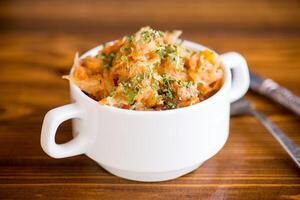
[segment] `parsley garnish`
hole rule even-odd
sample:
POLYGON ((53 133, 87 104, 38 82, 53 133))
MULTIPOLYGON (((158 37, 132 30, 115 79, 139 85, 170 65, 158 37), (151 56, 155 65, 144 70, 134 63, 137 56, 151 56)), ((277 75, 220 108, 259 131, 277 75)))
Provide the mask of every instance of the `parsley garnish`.
POLYGON ((132 85, 137 85, 141 82, 142 78, 141 76, 137 75, 135 76, 131 79, 131 82, 134 84, 132 85))
POLYGON ((159 90, 159 83, 160 82, 156 81, 152 84, 152 88, 155 90, 159 90))
POLYGON ((193 82, 191 81, 184 81, 180 80, 179 79, 178 84, 183 87, 190 88, 193 84, 193 82))
POLYGON ((138 92, 138 91, 133 89, 129 89, 126 96, 127 98, 127 100, 129 104, 130 105, 134 104, 135 99, 134 101, 134 99, 138 92))
POLYGON ((129 47, 125 47, 124 50, 125 52, 129 52, 130 50, 130 48, 129 47))
POLYGON ((115 95, 116 91, 117 90, 113 89, 109 92, 109 96, 111 96, 115 95))
POLYGON ((166 50, 168 54, 177 52, 177 45, 175 44, 173 45, 168 45, 166 46, 166 50))
POLYGON ((130 43, 134 41, 135 39, 136 38, 132 35, 128 36, 127 37, 127 41, 130 43))
POLYGON ((167 57, 170 58, 171 61, 177 68, 180 62, 180 58, 178 54, 177 48, 178 48, 176 44, 174 45, 161 46, 156 49, 156 53, 160 56, 161 59, 166 59, 167 57))
POLYGON ((141 32, 141 36, 142 36, 144 42, 148 43, 155 39, 163 36, 163 33, 160 31, 158 31, 151 29, 147 30, 145 30, 141 32))
POLYGON ((178 106, 173 102, 169 101, 166 103, 167 108, 170 109, 174 109, 178 106))
POLYGON ((166 50, 164 46, 161 46, 156 49, 156 53, 160 56, 161 59, 164 59, 166 56, 166 50))
POLYGON ((202 82, 198 82, 197 85, 199 87, 203 86, 203 83, 202 82))
POLYGON ((141 34, 142 37, 145 42, 149 43, 150 42, 152 38, 151 37, 150 31, 143 31, 141 34))
POLYGON ((176 108, 176 104, 173 102, 174 94, 175 93, 172 88, 171 85, 171 81, 174 81, 174 79, 168 78, 165 76, 163 76, 163 87, 162 91, 161 91, 164 96, 165 96, 166 100, 166 104, 167 108, 176 108))
POLYGON ((169 57, 172 63, 177 67, 180 61, 180 57, 175 53, 170 53, 172 54, 168 54, 169 57))
POLYGON ((102 52, 101 57, 103 61, 103 64, 105 68, 109 68, 112 67, 112 64, 115 57, 115 53, 113 53, 107 54, 103 53, 102 52))
POLYGON ((130 105, 132 105, 134 103, 134 99, 137 93, 135 91, 131 90, 129 90, 127 94, 127 100, 130 105))

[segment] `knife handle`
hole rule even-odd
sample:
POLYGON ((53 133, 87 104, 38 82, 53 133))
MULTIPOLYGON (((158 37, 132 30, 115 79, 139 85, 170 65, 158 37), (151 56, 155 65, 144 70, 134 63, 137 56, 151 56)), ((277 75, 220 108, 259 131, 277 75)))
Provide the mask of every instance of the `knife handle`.
POLYGON ((268 97, 282 105, 289 109, 298 115, 300 115, 300 98, 292 94, 292 92, 285 88, 278 85, 277 83, 270 79, 267 79, 263 81, 263 83, 257 88, 253 88, 253 89, 258 91, 259 93, 268 97))

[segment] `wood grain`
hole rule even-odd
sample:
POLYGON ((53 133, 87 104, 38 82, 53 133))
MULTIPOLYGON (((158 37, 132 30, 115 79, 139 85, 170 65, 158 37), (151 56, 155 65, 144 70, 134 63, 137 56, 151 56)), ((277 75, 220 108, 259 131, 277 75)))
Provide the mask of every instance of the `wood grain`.
MULTIPOLYGON (((251 69, 259 74, 273 79, 292 90, 295 94, 300 95, 300 60, 300 1, 261 0, 247 1, 238 0, 220 1, 157 1, 137 1, 98 1, 94 0, 84 1, 43 1, 27 0, 25 1, 0 1, 0 8, 0 173, 0 199, 53 199, 57 200, 75 199, 300 199, 300 172, 286 153, 257 120, 249 116, 235 118, 231 119, 230 136, 224 148, 215 156, 194 172, 175 180, 158 183, 140 183, 121 179, 110 174, 84 155, 65 159, 52 159, 43 153, 39 143, 42 118, 48 110, 69 102, 68 83, 61 79, 61 75, 68 73, 75 51, 83 52, 97 45, 136 31, 141 25, 150 25, 156 28, 167 29, 178 28, 184 31, 183 38, 204 44, 221 52, 236 50, 245 56, 251 69)), ((299 117, 259 95, 249 92, 246 97, 293 139, 300 146, 299 117)), ((70 139, 71 127, 68 121, 60 127, 57 142, 64 142, 70 139)))

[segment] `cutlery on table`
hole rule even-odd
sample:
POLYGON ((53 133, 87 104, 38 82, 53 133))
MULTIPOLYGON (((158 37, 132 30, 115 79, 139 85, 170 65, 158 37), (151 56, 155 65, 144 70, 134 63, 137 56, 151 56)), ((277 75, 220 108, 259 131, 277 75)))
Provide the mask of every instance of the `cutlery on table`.
POLYGON ((281 86, 272 80, 270 79, 265 79, 255 74, 250 72, 250 88, 254 91, 264 96, 268 97, 278 103, 282 105, 292 111, 298 115, 300 115, 300 98, 295 95, 290 91, 286 88, 281 86))
POLYGON ((281 130, 274 124, 270 121, 262 114, 254 109, 251 105, 250 102, 245 99, 241 99, 231 104, 230 112, 231 116, 240 115, 252 115, 256 117, 269 131, 281 145, 294 161, 300 169, 300 148, 281 130))

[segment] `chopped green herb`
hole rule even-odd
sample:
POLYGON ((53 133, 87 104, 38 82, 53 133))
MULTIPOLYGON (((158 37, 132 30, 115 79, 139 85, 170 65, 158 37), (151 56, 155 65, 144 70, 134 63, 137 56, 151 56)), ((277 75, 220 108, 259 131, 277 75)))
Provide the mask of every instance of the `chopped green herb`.
POLYGON ((162 92, 164 96, 165 96, 167 100, 166 101, 168 102, 173 100, 174 96, 174 92, 171 86, 171 81, 175 81, 173 79, 169 78, 168 78, 165 76, 163 76, 163 85, 162 92))
POLYGON ((190 88, 193 84, 193 82, 192 81, 188 81, 187 85, 185 86, 188 88, 190 88))
POLYGON ((132 43, 135 39, 134 35, 129 35, 131 36, 127 36, 127 41, 130 43, 132 43))
POLYGON ((166 50, 164 46, 161 46, 156 49, 156 53, 160 56, 161 59, 164 59, 166 56, 166 50))
POLYGON ((136 85, 140 83, 142 79, 142 77, 138 75, 134 76, 131 80, 131 82, 134 84, 132 85, 136 85))
POLYGON ((115 95, 116 91, 115 89, 112 89, 109 94, 109 96, 111 96, 115 95))
POLYGON ((170 109, 174 109, 178 106, 173 102, 169 101, 166 103, 167 108, 170 109))
POLYGON ((173 44, 175 45, 169 45, 165 47, 165 54, 166 56, 164 57, 169 57, 170 61, 176 66, 177 69, 180 65, 181 61, 181 59, 178 53, 178 48, 177 44, 173 44))
POLYGON ((127 82, 124 82, 119 84, 121 85, 126 89, 130 88, 131 87, 131 83, 127 82))
POLYGON ((168 54, 168 55, 172 63, 177 67, 179 66, 180 60, 180 56, 179 58, 178 54, 174 53, 172 53, 168 54))
POLYGON ((155 39, 163 36, 163 33, 161 31, 157 31, 152 29, 146 29, 148 30, 143 30, 145 31, 141 32, 141 36, 142 36, 144 42, 148 43, 155 39))
POLYGON ((203 83, 199 82, 197 84, 198 88, 199 86, 203 86, 203 83))
POLYGON ((179 65, 181 61, 181 59, 178 54, 177 48, 178 48, 176 44, 174 45, 170 45, 158 47, 156 50, 156 52, 160 57, 161 59, 170 58, 170 61, 177 67, 175 68, 179 67, 179 65))
POLYGON ((158 30, 157 32, 156 30, 156 33, 159 37, 163 37, 164 33, 163 35, 163 32, 158 30))
POLYGON ((137 94, 137 92, 133 90, 129 90, 127 94, 127 100, 130 105, 132 105, 134 103, 134 99, 137 94))
POLYGON ((112 67, 112 64, 115 57, 115 53, 113 53, 107 54, 103 53, 102 52, 101 57, 103 61, 104 67, 108 68, 112 67))
POLYGON ((124 50, 124 51, 129 52, 130 48, 129 47, 125 47, 124 50))
POLYGON ((191 81, 183 81, 179 80, 178 83, 179 85, 183 87, 190 88, 193 84, 193 82, 191 81))
POLYGON ((151 37, 150 31, 143 31, 141 34, 144 41, 148 43, 150 42, 152 38, 151 37))
POLYGON ((166 47, 166 50, 167 54, 176 53, 177 53, 178 46, 175 44, 171 45, 167 45, 166 47))
POLYGON ((156 81, 152 84, 152 88, 155 90, 159 90, 159 83, 160 82, 156 81))
POLYGON ((163 91, 165 92, 165 94, 168 99, 173 99, 173 94, 172 90, 167 89, 163 91))

